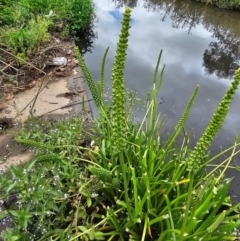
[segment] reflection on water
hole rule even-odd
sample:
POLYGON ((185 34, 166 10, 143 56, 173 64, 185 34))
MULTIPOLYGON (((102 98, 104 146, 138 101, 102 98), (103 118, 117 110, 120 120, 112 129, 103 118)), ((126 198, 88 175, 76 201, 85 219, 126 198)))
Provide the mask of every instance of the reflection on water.
POLYGON ((96 37, 97 39, 97 32, 94 31, 93 26, 92 26, 89 28, 85 29, 85 30, 78 33, 76 37, 76 41, 75 41, 77 46, 79 46, 80 53, 84 55, 86 53, 91 53, 92 51, 94 40, 96 37))
POLYGON ((121 8, 125 6, 127 6, 131 8, 135 8, 137 6, 138 2, 138 0, 119 0, 121 1, 117 0, 112 0, 114 3, 116 8, 121 8))
MULTIPOLYGON (((236 69, 240 66, 240 20, 239 22, 240 16, 239 12, 230 11, 226 10, 222 10, 216 7, 212 7, 190 1, 164 0, 166 1, 152 0, 144 0, 143 7, 149 11, 158 12, 164 10, 164 15, 160 17, 163 22, 169 17, 172 21, 172 28, 183 28, 187 29, 187 33, 190 34, 192 29, 198 25, 201 24, 210 32, 215 40, 209 44, 208 48, 204 51, 203 58, 203 65, 205 68, 206 74, 215 74, 220 78, 232 78, 236 69)), ((136 0, 113 0, 116 8, 127 6, 133 8, 137 7, 138 1, 136 0)))
MULTIPOLYGON (((159 52, 163 48, 163 57, 160 65, 166 64, 163 83, 158 102, 163 98, 165 102, 159 106, 159 112, 166 115, 163 127, 163 133, 171 132, 181 115, 196 85, 200 84, 200 89, 186 125, 186 129, 193 130, 192 145, 199 138, 207 125, 213 113, 230 83, 231 78, 236 68, 240 65, 238 44, 240 40, 240 21, 235 21, 240 18, 240 13, 220 9, 189 1, 179 1, 167 0, 163 1, 143 0, 134 1, 128 0, 94 0, 98 19, 94 29, 98 34, 98 38, 93 39, 91 45, 92 53, 87 52, 84 57, 95 81, 99 80, 101 60, 106 47, 110 46, 105 66, 106 86, 111 86, 111 71, 114 60, 116 46, 121 25, 121 16, 126 5, 133 8, 125 75, 126 86, 130 89, 136 89, 140 97, 145 99, 147 90, 151 86, 153 73, 159 52)), ((231 145, 235 136, 240 133, 240 91, 238 91, 234 99, 222 130, 218 135, 211 147, 211 153, 215 154, 231 145)), ((240 181, 240 174, 230 171, 229 176, 236 176, 232 185, 231 193, 233 197, 240 181)), ((240 157, 233 160, 233 165, 240 165, 240 157)), ((240 194, 235 200, 240 201, 240 194)))
POLYGON ((207 73, 211 74, 215 73, 218 77, 223 78, 229 78, 234 76, 235 70, 239 68, 240 64, 240 40, 239 36, 235 36, 231 34, 229 30, 219 28, 215 31, 213 36, 219 40, 217 41, 211 42, 208 49, 204 51, 203 60, 203 65, 207 73))

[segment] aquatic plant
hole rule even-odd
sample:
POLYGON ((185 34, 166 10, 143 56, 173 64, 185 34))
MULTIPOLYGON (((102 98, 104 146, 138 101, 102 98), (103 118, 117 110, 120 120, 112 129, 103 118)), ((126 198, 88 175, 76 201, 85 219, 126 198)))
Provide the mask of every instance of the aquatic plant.
POLYGON ((126 130, 125 123, 126 119, 125 102, 125 95, 124 76, 123 78, 124 73, 127 47, 130 25, 130 16, 131 10, 130 8, 126 8, 123 19, 122 24, 121 34, 120 34, 116 52, 115 60, 112 72, 112 127, 113 141, 112 145, 113 149, 116 153, 122 151, 126 143, 126 130))
POLYGON ((90 90, 92 94, 94 100, 97 107, 100 107, 102 104, 102 102, 100 94, 96 85, 95 84, 93 79, 82 57, 80 53, 78 48, 76 47, 75 46, 74 50, 77 58, 81 67, 90 90))
POLYGON ((104 91, 105 74, 105 66, 107 54, 109 50, 109 48, 108 46, 103 56, 101 67, 100 81, 99 79, 98 84, 98 90, 100 95, 102 96, 104 91))
POLYGON ((209 147, 211 143, 216 135, 220 130, 221 129, 225 119, 229 110, 229 106, 231 103, 236 91, 237 90, 240 83, 240 69, 238 69, 235 74, 235 76, 230 86, 219 105, 215 112, 202 136, 197 143, 193 151, 190 155, 187 161, 188 163, 188 170, 191 171, 197 172, 198 170, 202 168, 202 161, 204 156, 205 158, 206 151, 209 147))
MULTIPOLYGON (((193 103, 198 91, 199 85, 194 91, 173 133, 165 143, 160 143, 160 133, 158 133, 158 127, 163 121, 157 113, 157 105, 156 98, 161 86, 164 67, 161 72, 159 81, 157 81, 157 75, 162 52, 160 52, 153 78, 153 88, 147 95, 147 107, 145 116, 139 126, 125 120, 125 127, 121 133, 128 133, 121 139, 122 143, 117 153, 108 144, 108 137, 122 129, 110 128, 113 123, 119 123, 110 114, 108 123, 110 133, 106 136, 102 136, 99 145, 99 151, 97 155, 92 152, 91 159, 98 166, 90 170, 103 184, 99 191, 106 202, 114 203, 114 207, 105 208, 106 215, 99 224, 104 222, 104 227, 108 230, 106 234, 112 238, 117 237, 121 240, 190 240, 197 238, 207 240, 210 236, 212 240, 218 240, 233 239, 232 231, 239 226, 240 222, 235 220, 238 214, 225 210, 220 209, 228 196, 227 192, 229 185, 229 180, 221 180, 213 175, 207 175, 205 168, 208 162, 203 162, 196 169, 197 161, 194 169, 189 169, 193 155, 199 151, 198 144, 192 152, 188 147, 189 138, 186 133, 180 150, 173 147, 175 141, 183 127, 189 114, 193 103), (118 182, 118 189, 113 184, 113 172, 118 182), (124 144, 127 148, 121 148, 124 144), (202 185, 205 185, 203 193, 202 185), (224 221, 229 220, 228 224, 224 221), (227 230, 226 234, 223 230, 227 230)), ((113 99, 112 103, 121 103, 121 108, 113 114, 127 117, 123 104, 123 70, 124 63, 121 62, 118 73, 114 67, 112 77, 113 99), (120 86, 119 91, 115 90, 120 86)), ((200 145, 202 153, 206 151, 215 134, 219 131, 222 122, 226 116, 226 112, 223 107, 216 111, 218 119, 214 116, 209 126, 210 131, 205 138, 205 146, 200 145), (218 122, 219 129, 215 127, 218 122)), ((225 106, 229 105, 234 94, 232 86, 220 106, 225 106)), ((122 32, 129 31, 129 27, 124 27, 125 23, 123 20, 122 32)), ((231 158, 236 154, 235 150, 237 143, 232 147, 233 152, 231 158)), ((125 61, 125 52, 119 53, 122 57, 121 61, 125 61)), ((236 211, 240 204, 231 208, 236 211)), ((234 90, 239 84, 234 81, 234 90)), ((82 233, 76 236, 82 238, 82 233)), ((238 78, 238 72, 234 79, 238 78)), ((226 168, 230 165, 228 161, 226 168)), ((122 35, 120 35, 120 44, 122 35)), ((90 232, 89 228, 86 232, 90 232)))

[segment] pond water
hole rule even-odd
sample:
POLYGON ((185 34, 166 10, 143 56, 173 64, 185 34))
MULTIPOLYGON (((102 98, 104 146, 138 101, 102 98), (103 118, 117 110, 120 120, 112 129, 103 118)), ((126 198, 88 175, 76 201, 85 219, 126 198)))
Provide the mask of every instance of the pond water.
MULTIPOLYGON (((97 35, 92 34, 89 38, 79 42, 80 47, 84 53, 84 57, 95 80, 99 80, 100 66, 102 57, 107 46, 110 46, 106 64, 106 85, 111 86, 111 71, 123 13, 125 6, 133 8, 125 75, 126 86, 131 89, 136 89, 139 96, 145 99, 147 89, 150 87, 155 66, 160 50, 163 49, 161 65, 165 64, 164 81, 159 96, 159 103, 164 98, 164 103, 159 106, 159 112, 166 115, 165 123, 163 127, 163 133, 171 132, 181 115, 196 85, 200 84, 200 89, 189 118, 186 124, 186 128, 193 131, 192 143, 193 145, 204 130, 217 106, 229 85, 236 69, 240 66, 240 13, 221 9, 190 1, 179 1, 167 0, 163 1, 153 0, 94 0, 98 20, 95 23, 94 31, 97 35)), ((210 149, 212 154, 216 154, 233 143, 234 137, 240 133, 240 89, 234 99, 222 130, 215 139, 210 149)), ((240 201, 240 194, 238 186, 240 179, 240 173, 230 170, 227 175, 234 178, 230 190, 233 201, 240 201)), ((240 157, 236 157, 232 164, 240 166, 240 157)), ((93 112, 96 112, 93 105, 93 112)))

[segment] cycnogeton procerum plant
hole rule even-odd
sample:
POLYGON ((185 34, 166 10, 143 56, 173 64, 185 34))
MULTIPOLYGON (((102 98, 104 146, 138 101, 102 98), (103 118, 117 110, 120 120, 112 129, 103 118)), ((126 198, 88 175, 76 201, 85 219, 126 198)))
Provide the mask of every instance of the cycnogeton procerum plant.
POLYGON ((201 167, 201 161, 205 155, 206 150, 208 149, 211 143, 216 135, 220 130, 221 129, 225 119, 229 110, 229 106, 231 103, 235 93, 240 83, 240 69, 238 69, 235 74, 235 76, 231 84, 231 85, 227 91, 215 112, 202 136, 197 143, 193 151, 190 155, 187 162, 188 164, 188 169, 189 171, 193 171, 196 173, 201 167))
POLYGON ((98 82, 98 89, 99 93, 102 97, 103 94, 104 88, 104 78, 105 74, 104 76, 105 70, 104 72, 105 68, 105 65, 107 54, 109 50, 110 46, 109 48, 109 45, 105 51, 102 61, 101 67, 100 80, 98 82))
POLYGON ((125 119, 126 118, 125 113, 126 113, 125 108, 125 97, 124 78, 124 74, 125 62, 127 53, 126 53, 128 45, 128 40, 130 25, 131 8, 126 8, 125 13, 124 11, 123 17, 121 33, 119 37, 119 41, 117 47, 116 53, 115 60, 112 72, 112 122, 113 134, 112 138, 113 150, 116 153, 120 152, 124 147, 126 143, 125 138, 126 133, 125 126, 126 126, 125 119))
POLYGON ((75 53, 83 72, 90 90, 93 97, 93 99, 97 107, 100 107, 102 104, 102 102, 100 94, 96 85, 95 84, 93 79, 83 59, 83 58, 80 53, 78 48, 76 47, 75 46, 74 51, 75 53))

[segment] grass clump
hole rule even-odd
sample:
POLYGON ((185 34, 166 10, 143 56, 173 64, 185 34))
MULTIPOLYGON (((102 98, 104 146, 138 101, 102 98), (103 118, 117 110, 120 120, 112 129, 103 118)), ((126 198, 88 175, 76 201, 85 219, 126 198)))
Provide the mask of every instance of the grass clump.
POLYGON ((49 39, 50 35, 48 32, 48 28, 53 23, 49 20, 41 17, 37 17, 37 20, 33 19, 30 20, 26 27, 22 28, 19 28, 19 29, 15 31, 11 28, 9 32, 8 31, 4 32, 5 36, 9 36, 9 38, 4 37, 5 41, 5 42, 2 43, 5 44, 13 50, 13 52, 19 55, 22 54, 29 56, 31 56, 32 53, 37 50, 40 45, 41 44, 45 42, 49 39))
POLYGON ((99 118, 93 121, 91 129, 87 131, 83 122, 79 119, 58 122, 54 124, 44 123, 40 126, 34 124, 30 132, 25 130, 16 136, 16 141, 37 148, 37 157, 25 167, 11 167, 12 180, 2 175, 0 181, 4 198, 7 199, 11 193, 15 193, 18 201, 7 209, 5 213, 13 219, 16 227, 5 231, 2 236, 6 241, 11 236, 17 237, 15 240, 49 240, 118 240, 122 241, 129 240, 154 240, 158 241, 173 240, 178 241, 189 240, 235 240, 234 230, 240 227, 238 209, 240 204, 232 206, 228 192, 231 179, 224 178, 224 173, 229 166, 234 155, 238 153, 236 148, 239 144, 237 138, 230 150, 232 155, 210 173, 205 172, 207 165, 224 152, 211 159, 205 154, 216 133, 220 130, 232 99, 240 81, 240 70, 237 70, 234 80, 220 103, 207 128, 192 151, 189 147, 190 138, 185 131, 181 147, 175 147, 175 141, 184 126, 199 88, 198 85, 186 106, 185 110, 172 133, 164 143, 161 139, 161 126, 164 119, 157 112, 157 98, 163 79, 163 69, 159 72, 160 61, 162 52, 160 52, 152 82, 152 90, 147 92, 146 112, 141 123, 134 123, 131 113, 127 109, 126 90, 124 86, 124 68, 130 25, 130 18, 131 10, 127 7, 124 16, 112 74, 112 103, 106 102, 103 95, 104 81, 104 69, 107 49, 104 56, 101 71, 100 81, 95 83, 79 52, 75 50, 99 111, 99 118))

